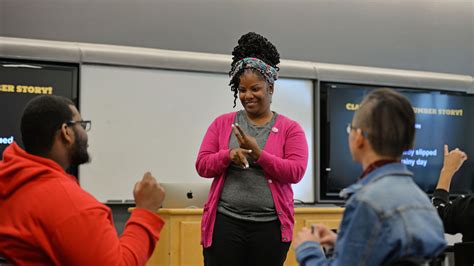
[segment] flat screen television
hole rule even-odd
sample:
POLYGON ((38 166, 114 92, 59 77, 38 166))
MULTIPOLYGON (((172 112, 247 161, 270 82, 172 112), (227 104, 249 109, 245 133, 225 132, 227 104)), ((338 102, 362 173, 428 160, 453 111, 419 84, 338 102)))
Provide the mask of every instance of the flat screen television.
POLYGON ((79 68, 77 64, 66 64, 39 62, 25 61, 6 59, 0 59, 0 114, 1 118, 0 129, 0 158, 3 158, 3 152, 7 146, 14 141, 23 147, 20 130, 20 121, 25 106, 27 102, 38 95, 49 94, 63 96, 72 100, 77 104, 78 94, 78 78, 79 68))
MULTIPOLYGON (((422 190, 429 194, 434 191, 444 159, 444 144, 448 144, 450 149, 459 148, 465 151, 468 156, 474 157, 474 142, 472 138, 474 134, 474 96, 466 93, 432 90, 392 87, 409 99, 415 111, 416 117, 416 132, 414 148, 403 153, 402 161, 414 175, 414 180, 422 190)), ((339 193, 342 189, 356 182, 362 171, 362 167, 352 160, 348 145, 348 136, 346 130, 346 125, 351 122, 355 111, 365 95, 372 90, 380 87, 355 84, 349 84, 321 82, 319 98, 320 110, 320 142, 320 167, 316 185, 316 189, 318 196, 318 202, 342 202, 339 193)), ((451 186, 451 195, 474 193, 474 169, 472 159, 468 159, 454 177, 451 186)))

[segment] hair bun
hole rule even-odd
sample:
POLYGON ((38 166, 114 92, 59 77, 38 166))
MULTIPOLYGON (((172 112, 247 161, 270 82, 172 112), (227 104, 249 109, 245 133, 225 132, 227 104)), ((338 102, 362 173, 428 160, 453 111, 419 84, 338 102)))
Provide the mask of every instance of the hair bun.
POLYGON ((280 56, 276 48, 268 39, 257 33, 253 32, 249 32, 241 36, 239 40, 237 45, 232 52, 233 58, 232 66, 238 61, 244 58, 250 57, 254 57, 259 59, 272 66, 278 69, 276 65, 280 63, 280 56))

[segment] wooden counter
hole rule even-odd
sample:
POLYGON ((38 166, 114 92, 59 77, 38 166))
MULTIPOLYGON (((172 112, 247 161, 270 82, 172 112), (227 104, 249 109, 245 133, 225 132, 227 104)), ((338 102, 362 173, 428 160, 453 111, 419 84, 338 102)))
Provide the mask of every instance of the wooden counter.
MULTIPOLYGON (((167 222, 161 233, 161 237, 155 250, 147 265, 174 266, 182 265, 183 266, 196 266, 203 265, 202 247, 200 244, 200 225, 202 209, 162 209, 157 213, 167 222)), ((294 233, 298 232, 303 226, 309 226, 314 223, 322 223, 333 229, 337 229, 342 218, 343 208, 335 207, 333 208, 295 208, 295 226, 294 233)), ((297 265, 293 249, 291 246, 284 266, 297 265)))

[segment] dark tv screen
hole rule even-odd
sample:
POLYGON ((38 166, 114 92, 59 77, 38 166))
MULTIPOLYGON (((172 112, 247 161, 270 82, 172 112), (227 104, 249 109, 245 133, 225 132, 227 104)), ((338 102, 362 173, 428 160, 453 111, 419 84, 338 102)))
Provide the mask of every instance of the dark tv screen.
POLYGON ((72 64, 51 63, 4 59, 0 59, 0 112, 1 116, 0 131, 0 160, 3 156, 3 150, 14 141, 23 147, 20 131, 20 121, 23 110, 29 100, 40 95, 49 94, 63 96, 72 100, 77 104, 78 92, 78 65, 72 64))
MULTIPOLYGON (((413 149, 403 152, 402 161, 414 175, 414 179, 420 188, 428 194, 432 193, 435 189, 444 158, 444 144, 448 144, 450 150, 456 148, 464 150, 468 156, 474 156, 474 142, 472 138, 474 134, 474 96, 468 94, 434 90, 402 88, 393 88, 407 97, 415 110, 416 118, 416 130, 415 143, 413 149)), ((347 124, 351 122, 355 111, 365 95, 378 87, 362 85, 333 83, 321 83, 320 90, 320 156, 321 166, 319 170, 319 202, 340 202, 339 192, 344 188, 356 182, 362 172, 362 167, 352 159, 348 145, 348 135, 346 131, 347 124)), ((474 169, 472 160, 468 159, 454 177, 451 186, 451 195, 474 193, 474 169)))

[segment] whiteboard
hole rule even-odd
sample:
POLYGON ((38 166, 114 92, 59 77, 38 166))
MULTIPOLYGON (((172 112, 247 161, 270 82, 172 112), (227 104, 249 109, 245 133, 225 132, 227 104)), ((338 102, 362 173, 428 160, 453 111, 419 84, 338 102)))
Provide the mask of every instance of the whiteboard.
MULTIPOLYGON (((210 123, 221 114, 242 109, 240 103, 233 109, 233 93, 228 85, 229 81, 227 75, 208 73, 83 64, 81 68, 80 108, 83 119, 92 120, 92 129, 88 132, 89 140, 89 152, 93 161, 79 168, 81 186, 96 197, 100 201, 133 199, 133 187, 146 171, 151 171, 159 182, 211 182, 212 180, 199 177, 194 166, 202 139, 210 123)), ((301 182, 293 186, 296 199, 309 202, 314 202, 313 138, 313 85, 311 80, 281 79, 276 82, 272 106, 272 110, 282 114, 300 123, 305 131, 309 147, 309 159, 306 174, 301 182)))

